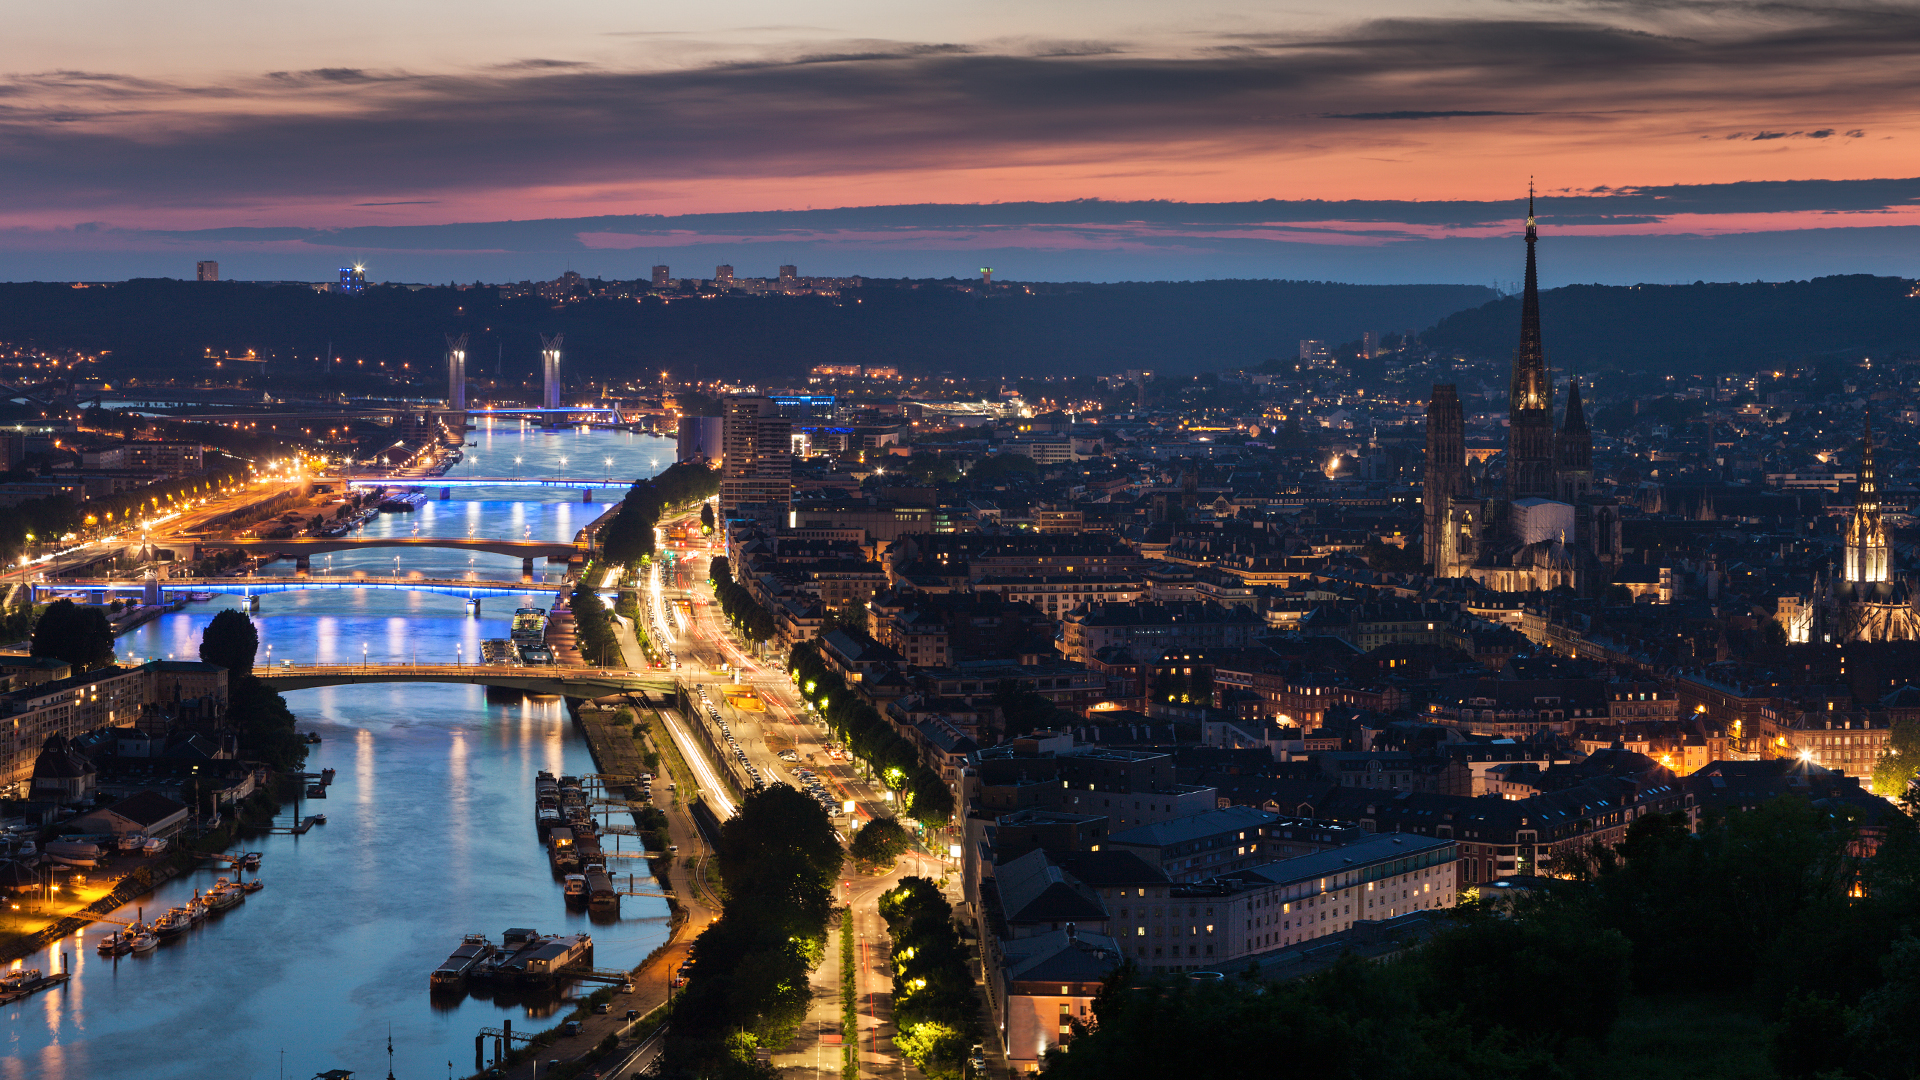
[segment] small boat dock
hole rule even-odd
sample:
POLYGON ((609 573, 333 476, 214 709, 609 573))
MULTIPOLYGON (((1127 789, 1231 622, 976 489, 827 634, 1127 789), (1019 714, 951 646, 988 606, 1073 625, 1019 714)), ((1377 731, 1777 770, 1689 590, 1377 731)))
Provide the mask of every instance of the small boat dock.
POLYGON ((66 983, 72 977, 68 971, 45 975, 36 970, 10 972, 0 979, 0 1005, 8 1004, 40 991, 66 983))

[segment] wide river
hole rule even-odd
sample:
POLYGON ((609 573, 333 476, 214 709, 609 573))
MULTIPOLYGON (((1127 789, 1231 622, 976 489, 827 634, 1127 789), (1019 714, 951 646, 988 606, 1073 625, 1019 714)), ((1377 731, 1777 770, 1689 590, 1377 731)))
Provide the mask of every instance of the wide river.
MULTIPOLYGON (((395 1077, 410 1080, 472 1073, 476 1033, 511 1018, 516 1029, 546 1027, 559 1003, 491 996, 429 997, 428 976, 470 932, 497 938, 508 927, 593 934, 596 967, 630 967, 666 939, 665 901, 626 896, 618 918, 570 912, 547 865, 532 822, 534 774, 593 772, 584 742, 558 701, 489 704, 479 686, 395 684, 305 690, 286 695, 302 730, 321 734, 306 768, 338 770, 327 800, 303 803, 302 813, 325 812, 330 821, 303 836, 263 835, 244 844, 263 853, 262 892, 149 953, 104 960, 92 949, 106 923, 25 961, 25 966, 58 971, 58 950, 69 953, 76 976, 68 985, 0 1008, 0 1077, 4 1080, 268 1080, 346 1068, 362 1078, 386 1075, 389 1032, 395 1077)), ((347 589, 268 594, 260 601, 261 663, 283 661, 472 663, 483 639, 507 637, 515 597, 488 598, 478 619, 467 616, 461 598, 433 594, 347 589)), ((448 476, 647 476, 673 462, 671 440, 607 431, 544 431, 499 421, 468 436, 476 444, 448 476)), ((413 514, 384 514, 366 526, 369 534, 570 540, 621 492, 597 489, 590 505, 573 489, 454 487, 452 502, 431 501, 413 514)), ((120 639, 120 658, 195 657, 202 629, 215 612, 242 602, 223 597, 156 620, 120 639)), ((521 580, 518 558, 409 548, 398 569, 428 576, 521 580)), ((149 917, 207 888, 221 872, 210 869, 174 879, 141 902, 149 917)), ((392 574, 393 548, 332 555, 333 570, 392 574)), ((614 868, 644 873, 644 862, 621 860, 614 868)))

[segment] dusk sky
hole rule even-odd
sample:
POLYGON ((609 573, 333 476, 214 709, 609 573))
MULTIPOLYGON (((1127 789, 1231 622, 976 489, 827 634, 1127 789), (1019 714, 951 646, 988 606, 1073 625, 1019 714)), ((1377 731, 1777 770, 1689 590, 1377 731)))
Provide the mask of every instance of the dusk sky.
POLYGON ((323 4, 71 2, 11 9, 0 55, 0 278, 191 276, 193 258, 220 258, 229 277, 325 277, 342 258, 364 257, 377 279, 549 278, 566 268, 630 278, 658 260, 696 277, 725 261, 756 277, 787 261, 819 274, 967 274, 989 261, 1010 278, 1298 277, 1369 281, 1485 281, 1517 275, 1509 245, 1529 175, 1541 185, 1543 233, 1560 243, 1550 281, 1795 278, 1840 271, 1920 275, 1919 163, 1915 159, 1920 7, 1909 3, 1533 2, 1153 3, 1125 0, 908 4, 845 0, 669 5, 342 0, 323 4))

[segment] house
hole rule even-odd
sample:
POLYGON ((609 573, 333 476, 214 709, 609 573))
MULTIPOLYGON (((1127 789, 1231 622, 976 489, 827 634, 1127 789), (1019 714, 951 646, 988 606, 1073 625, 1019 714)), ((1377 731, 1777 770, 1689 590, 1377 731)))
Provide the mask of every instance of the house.
POLYGON ((189 820, 190 812, 188 807, 156 791, 148 790, 136 794, 107 807, 81 816, 73 822, 83 833, 110 833, 117 836, 133 835, 166 836, 178 831, 189 820))
POLYGON ((96 769, 88 758, 74 749, 68 739, 58 734, 48 736, 34 764, 30 781, 29 800, 66 804, 90 803, 96 790, 96 769))

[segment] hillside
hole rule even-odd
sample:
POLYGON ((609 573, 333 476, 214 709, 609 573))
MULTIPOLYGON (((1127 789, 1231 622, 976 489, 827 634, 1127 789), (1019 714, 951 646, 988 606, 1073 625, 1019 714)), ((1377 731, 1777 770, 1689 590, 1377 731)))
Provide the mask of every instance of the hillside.
POLYGON ((1494 294, 1485 287, 1448 285, 1362 286, 1329 283, 1243 280, 1167 283, 1014 285, 984 295, 933 282, 878 281, 839 298, 771 296, 660 300, 581 299, 560 305, 529 297, 500 301, 492 290, 374 288, 361 295, 320 294, 304 288, 147 279, 94 288, 48 283, 0 284, 0 342, 46 349, 113 350, 115 368, 188 372, 208 350, 245 352, 308 364, 328 351, 368 364, 436 363, 445 332, 470 332, 470 371, 490 376, 497 359, 510 381, 537 372, 538 333, 566 333, 567 371, 579 377, 625 376, 665 368, 680 376, 748 379, 791 376, 819 362, 896 364, 908 371, 976 375, 1093 374, 1131 367, 1181 374, 1257 363, 1295 354, 1301 337, 1350 342, 1367 330, 1387 332, 1423 327, 1494 294))
MULTIPOLYGON (((1612 286, 1580 285, 1548 290, 1541 295, 1542 330, 1551 364, 1576 369, 1664 370, 1687 373, 1746 370, 1808 358, 1920 352, 1920 293, 1912 282, 1897 278, 1850 275, 1777 283, 1612 286)), ((1485 357, 1508 357, 1515 347, 1520 317, 1520 297, 1510 296, 1445 317, 1423 337, 1431 347, 1485 357)))

